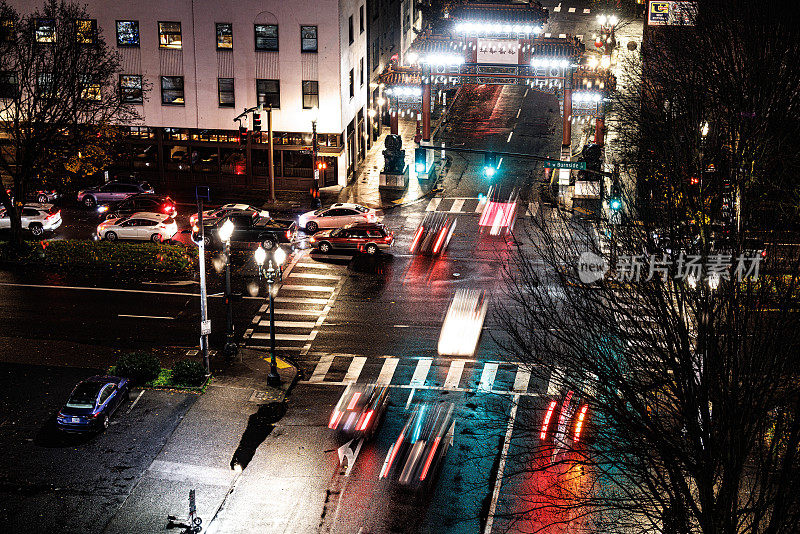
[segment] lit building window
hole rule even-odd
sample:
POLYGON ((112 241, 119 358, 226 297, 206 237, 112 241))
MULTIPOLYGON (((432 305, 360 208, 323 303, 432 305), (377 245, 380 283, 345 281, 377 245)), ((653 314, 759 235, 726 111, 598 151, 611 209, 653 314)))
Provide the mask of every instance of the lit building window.
POLYGON ((56 39, 55 23, 54 19, 36 19, 35 39, 37 43, 54 43, 56 39))
POLYGON ((232 27, 232 23, 216 23, 216 37, 217 49, 233 49, 232 27))
POLYGON ((184 96, 184 78, 181 76, 161 76, 161 83, 162 105, 182 105, 185 103, 184 96))
POLYGON ((118 20, 116 23, 117 46, 122 47, 137 47, 140 45, 139 26, 139 21, 130 20, 126 21, 118 20))
POLYGON ((121 98, 123 103, 143 103, 142 76, 140 75, 120 75, 120 82, 119 80, 121 98))
POLYGON ((318 81, 302 81, 302 99, 303 109, 319 108, 319 90, 318 81))
POLYGON ((256 79, 257 99, 257 104, 264 107, 270 106, 274 109, 280 108, 280 84, 279 80, 267 79, 256 79))
POLYGON ((220 107, 235 107, 234 78, 218 78, 218 103, 220 107))
POLYGON ((255 24, 255 49, 261 51, 278 51, 279 47, 278 38, 278 25, 273 25, 255 24))
POLYGON ((76 20, 76 38, 78 43, 85 44, 93 44, 96 42, 97 28, 97 21, 92 19, 93 20, 76 20))
POLYGON ((158 22, 159 34, 159 48, 182 49, 182 45, 181 22, 158 22))

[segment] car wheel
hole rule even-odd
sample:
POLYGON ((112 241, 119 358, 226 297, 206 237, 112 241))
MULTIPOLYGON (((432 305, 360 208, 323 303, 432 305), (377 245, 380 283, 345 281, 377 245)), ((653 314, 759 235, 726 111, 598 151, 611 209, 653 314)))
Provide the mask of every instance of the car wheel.
POLYGON ((110 421, 108 415, 105 415, 102 420, 102 425, 104 429, 107 429, 109 427, 110 423, 110 421))
POLYGON ((312 221, 307 223, 305 228, 307 232, 312 234, 316 232, 319 229, 318 224, 312 221))
POLYGON ((43 235, 44 232, 42 224, 34 223, 29 225, 29 228, 31 232, 34 236, 39 236, 43 235))
POLYGON ((96 201, 94 197, 90 196, 85 196, 83 200, 83 204, 88 208, 92 208, 96 206, 96 201))
POLYGON ((275 238, 269 237, 262 239, 262 247, 266 250, 271 250, 275 247, 276 243, 274 239, 275 238))
POLYGON ((157 233, 152 235, 151 236, 150 240, 155 243, 160 243, 162 240, 162 235, 157 233))
POLYGON ((328 242, 323 242, 319 244, 319 251, 326 254, 330 252, 332 247, 331 246, 328 242))
POLYGON ((39 203, 44 204, 48 202, 48 199, 46 195, 39 195, 37 200, 38 200, 39 203))
POLYGON ((117 235, 115 232, 109 231, 104 235, 104 238, 109 241, 116 241, 117 239, 117 235))
POLYGON ((365 252, 369 255, 376 255, 379 251, 378 247, 374 244, 369 244, 364 248, 365 252))

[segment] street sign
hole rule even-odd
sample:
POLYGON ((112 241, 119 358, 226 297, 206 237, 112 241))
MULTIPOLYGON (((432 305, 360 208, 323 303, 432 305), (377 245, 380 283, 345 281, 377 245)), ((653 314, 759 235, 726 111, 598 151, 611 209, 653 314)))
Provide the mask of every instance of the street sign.
POLYGON ((319 169, 314 169, 314 180, 318 182, 320 178, 319 173, 320 175, 320 173, 319 169))
POLYGON ((206 335, 210 335, 211 333, 211 321, 210 319, 201 322, 201 336, 206 335))
POLYGON ((551 160, 545 162, 545 167, 548 168, 562 169, 581 170, 586 170, 586 162, 574 161, 567 161, 551 160))
POLYGON ((313 150, 309 149, 301 149, 299 152, 300 154, 305 155, 311 155, 313 154, 313 150))

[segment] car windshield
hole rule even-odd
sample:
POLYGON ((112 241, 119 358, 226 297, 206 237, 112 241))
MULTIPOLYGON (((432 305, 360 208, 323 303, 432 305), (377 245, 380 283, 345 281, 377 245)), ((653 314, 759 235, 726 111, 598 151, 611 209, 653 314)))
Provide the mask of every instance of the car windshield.
POLYGON ((169 217, 163 220, 163 224, 167 224, 167 225, 171 224, 175 222, 175 219, 171 217, 169 217))
POLYGON ((333 230, 330 235, 333 237, 335 237, 341 234, 342 232, 342 228, 337 228, 333 230))
POLYGON ((152 188, 152 186, 147 182, 142 182, 140 185, 141 188, 145 190, 151 190, 152 188))
POLYGON ((326 208, 321 208, 323 209, 316 210, 314 213, 314 215, 319 215, 326 211, 328 209, 326 208))
POLYGON ((354 206, 353 208, 358 211, 362 213, 365 213, 369 211, 369 208, 367 208, 363 206, 354 206))
POLYGON ((70 408, 93 408, 96 399, 102 384, 95 382, 85 382, 78 385, 75 389, 67 402, 66 406, 70 408))

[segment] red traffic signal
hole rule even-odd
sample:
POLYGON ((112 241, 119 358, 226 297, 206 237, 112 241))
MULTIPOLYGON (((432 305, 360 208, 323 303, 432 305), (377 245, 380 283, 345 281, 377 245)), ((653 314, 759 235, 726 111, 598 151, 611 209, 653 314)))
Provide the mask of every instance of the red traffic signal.
POLYGON ((319 171, 323 170, 327 168, 327 164, 324 162, 320 161, 317 163, 317 167, 319 171))
POLYGON ((253 113, 253 131, 256 132, 260 132, 261 130, 261 114, 257 112, 253 113))
POLYGON ((239 142, 242 146, 243 145, 247 144, 247 140, 248 132, 247 128, 243 126, 239 126, 239 142))
POLYGON ((699 183, 699 178, 695 177, 691 177, 690 180, 690 184, 693 185, 698 185, 699 183))

